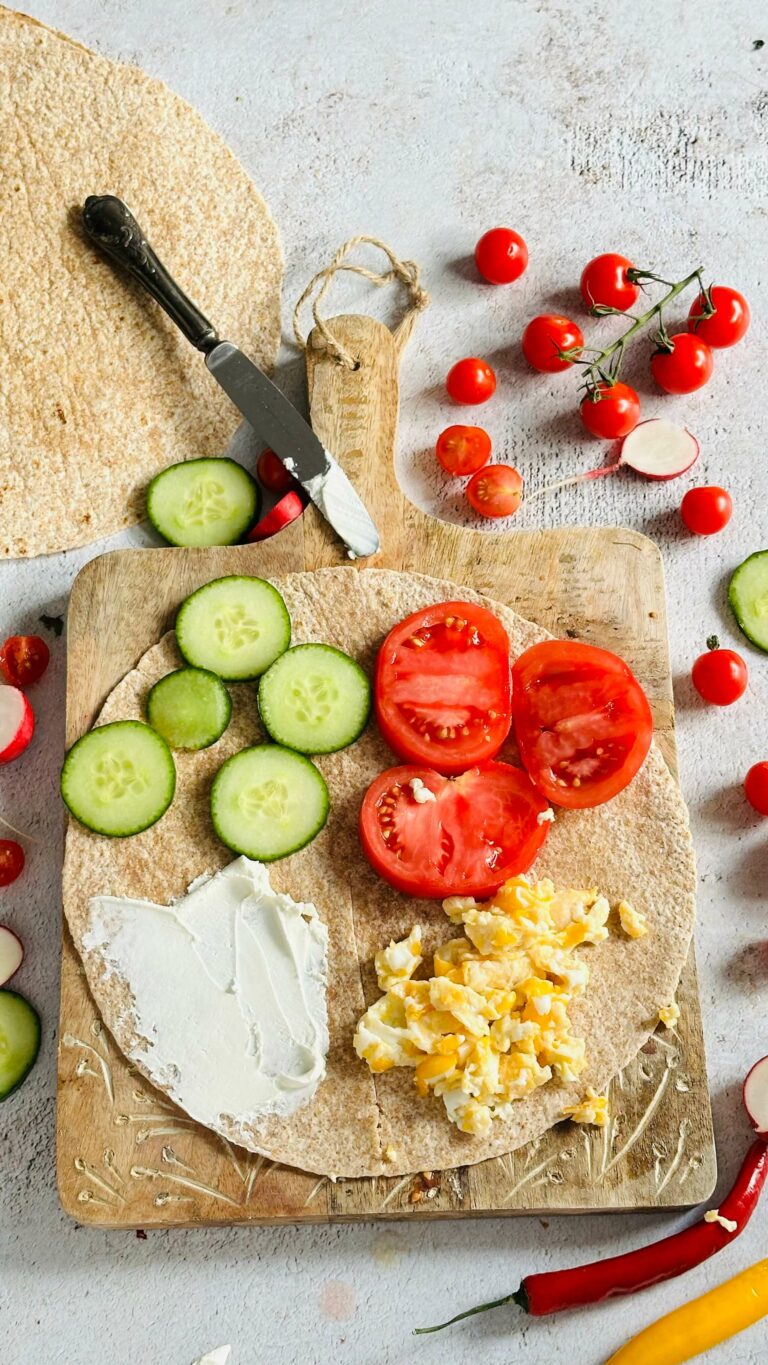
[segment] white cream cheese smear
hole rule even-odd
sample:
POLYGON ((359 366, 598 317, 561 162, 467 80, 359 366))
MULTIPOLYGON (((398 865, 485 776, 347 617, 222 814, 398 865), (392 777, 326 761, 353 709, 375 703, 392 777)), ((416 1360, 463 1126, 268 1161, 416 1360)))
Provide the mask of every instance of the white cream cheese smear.
POLYGON ((313 905, 299 903, 271 888, 267 868, 242 856, 214 876, 199 878, 183 898, 169 906, 129 898, 98 896, 89 901, 91 923, 83 947, 101 954, 110 975, 123 979, 132 994, 132 1025, 141 1039, 130 1053, 185 1111, 204 1124, 217 1127, 221 1116, 230 1116, 241 1124, 270 1115, 287 1115, 309 1101, 323 1078, 329 1042, 326 1005, 328 934, 313 905))

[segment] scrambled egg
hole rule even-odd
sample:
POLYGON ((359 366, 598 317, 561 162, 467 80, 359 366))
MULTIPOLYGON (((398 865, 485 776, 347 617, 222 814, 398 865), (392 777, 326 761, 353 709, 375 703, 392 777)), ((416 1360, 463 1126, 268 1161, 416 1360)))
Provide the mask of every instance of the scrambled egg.
MULTIPOLYGON (((507 881, 487 904, 469 897, 450 897, 442 906, 451 921, 465 932, 436 949, 429 979, 411 979, 422 960, 421 927, 415 926, 407 938, 375 954, 375 967, 383 995, 361 1017, 353 1040, 357 1053, 377 1074, 396 1066, 411 1066, 419 1094, 440 1096, 450 1120, 464 1133, 486 1135, 494 1118, 511 1118, 513 1104, 552 1079, 574 1083, 586 1067, 585 1041, 573 1033, 568 1011, 572 1000, 586 989, 589 979, 589 963, 575 952, 583 944, 597 944, 608 937, 609 902, 595 890, 557 890, 549 879, 533 884, 523 875, 507 881)), ((608 1099, 590 1092, 569 1114, 580 1122, 605 1123, 608 1099)))
POLYGON ((648 927, 646 917, 635 909, 629 902, 622 900, 617 907, 617 911, 622 929, 630 938, 637 939, 647 935, 648 927))
POLYGON ((659 1020, 669 1029, 675 1029, 680 1017, 680 1009, 674 1000, 672 1003, 659 1009, 658 1014, 659 1020))
POLYGON ((563 1110, 563 1117, 569 1118, 575 1123, 596 1125, 600 1127, 605 1126, 609 1115, 607 1095, 599 1095, 589 1086, 584 1098, 575 1105, 567 1107, 563 1110))

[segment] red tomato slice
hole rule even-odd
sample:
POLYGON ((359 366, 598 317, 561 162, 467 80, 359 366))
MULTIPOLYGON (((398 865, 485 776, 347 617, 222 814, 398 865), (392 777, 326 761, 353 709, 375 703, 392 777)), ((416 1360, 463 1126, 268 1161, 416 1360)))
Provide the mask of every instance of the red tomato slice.
POLYGON ((482 768, 473 768, 452 780, 429 768, 414 766, 395 767, 379 775, 370 786, 362 803, 359 826, 363 850, 372 867, 385 880, 404 894, 434 899, 455 895, 489 896, 508 878, 528 871, 547 837, 550 822, 537 819, 549 807, 523 770, 501 762, 491 762, 482 768), (415 780, 433 793, 435 800, 418 801, 410 784, 415 780))
POLYGON ((574 641, 550 640, 531 647, 518 658, 512 669, 514 726, 522 761, 535 785, 553 803, 570 808, 594 807, 611 799, 627 786, 643 763, 651 743, 653 728, 651 710, 644 692, 626 664, 611 652, 574 641))
POLYGON ((495 757, 509 732, 511 716, 510 694, 509 639, 499 620, 483 607, 460 601, 442 603, 416 612, 398 624, 387 637, 378 653, 374 692, 376 715, 383 738, 401 759, 426 763, 443 773, 454 774, 495 757))

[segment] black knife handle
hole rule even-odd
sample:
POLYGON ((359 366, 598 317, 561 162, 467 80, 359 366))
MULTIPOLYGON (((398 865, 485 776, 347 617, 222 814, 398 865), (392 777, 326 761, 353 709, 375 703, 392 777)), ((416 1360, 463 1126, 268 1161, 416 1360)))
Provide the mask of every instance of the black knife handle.
POLYGON ((157 256, 126 204, 115 195, 87 196, 82 214, 85 231, 110 257, 128 270, 155 299, 193 345, 205 354, 220 341, 216 329, 180 288, 157 256))

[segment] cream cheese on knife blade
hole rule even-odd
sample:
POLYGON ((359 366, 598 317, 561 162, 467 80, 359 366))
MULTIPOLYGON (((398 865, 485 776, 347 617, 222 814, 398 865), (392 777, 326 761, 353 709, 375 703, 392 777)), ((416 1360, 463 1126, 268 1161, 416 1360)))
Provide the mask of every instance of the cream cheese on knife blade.
POLYGON ((324 1076, 329 1043, 326 1005, 328 933, 312 904, 300 904, 271 888, 267 868, 242 856, 214 875, 197 879, 183 898, 168 906, 123 897, 97 896, 89 901, 91 924, 83 946, 102 955, 109 973, 125 981, 132 995, 132 1027, 141 1040, 130 1053, 185 1111, 204 1124, 215 1125, 223 1114, 243 1123, 269 1115, 288 1115, 310 1100, 324 1076))

